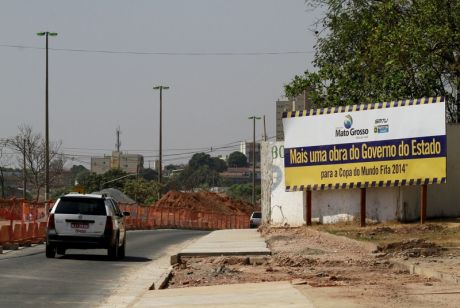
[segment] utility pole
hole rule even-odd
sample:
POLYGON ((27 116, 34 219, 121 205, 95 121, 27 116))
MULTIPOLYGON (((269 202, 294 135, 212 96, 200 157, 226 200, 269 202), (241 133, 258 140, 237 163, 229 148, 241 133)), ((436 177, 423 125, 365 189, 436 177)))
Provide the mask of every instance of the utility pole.
POLYGON ((48 106, 49 94, 48 70, 48 36, 57 36, 58 33, 45 31, 47 32, 42 32, 36 34, 39 36, 45 36, 46 42, 46 62, 45 67, 46 65, 45 82, 45 198, 46 206, 45 211, 47 212, 48 208, 49 190, 50 190, 49 183, 50 185, 49 172, 49 164, 50 160, 49 153, 49 110, 48 106))
POLYGON ((26 139, 24 139, 23 142, 23 199, 26 200, 26 184, 27 180, 26 175, 26 139))
POLYGON ((255 143, 255 121, 261 119, 260 117, 252 116, 247 119, 252 119, 253 121, 253 138, 252 151, 253 157, 252 162, 253 166, 252 179, 252 204, 255 205, 255 168, 256 164, 255 151, 256 148, 255 143))
POLYGON ((265 120, 266 118, 264 114, 263 119, 263 127, 264 131, 263 140, 266 141, 267 141, 266 126, 266 122, 265 120))
POLYGON ((116 132, 116 139, 117 137, 116 146, 117 152, 120 152, 121 143, 120 138, 121 130, 120 132, 120 128, 118 125, 116 132))
POLYGON ((121 133, 120 128, 118 125, 116 132, 116 137, 117 139, 116 144, 117 154, 118 168, 120 171, 121 167, 121 160, 120 149, 121 145, 120 136, 121 133))
POLYGON ((159 127, 160 125, 159 134, 159 160, 158 181, 160 185, 162 181, 162 91, 164 90, 168 90, 170 86, 157 85, 159 86, 154 86, 153 89, 161 91, 160 92, 160 118, 159 127))

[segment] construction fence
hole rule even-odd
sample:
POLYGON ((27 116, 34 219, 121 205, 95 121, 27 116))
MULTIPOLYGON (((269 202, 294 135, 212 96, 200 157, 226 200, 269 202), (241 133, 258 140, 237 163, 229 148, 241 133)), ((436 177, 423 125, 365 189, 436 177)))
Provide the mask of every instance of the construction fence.
MULTIPOLYGON (((249 228, 249 215, 243 214, 228 214, 212 212, 195 211, 188 209, 168 207, 146 206, 135 204, 119 204, 121 210, 125 212, 130 212, 130 216, 125 217, 125 225, 128 230, 154 229, 167 228, 208 230, 223 229, 234 229, 249 228)), ((17 244, 21 245, 33 243, 39 243, 44 241, 46 234, 47 216, 46 204, 42 202, 32 202, 21 199, 16 199, 4 200, 0 199, 0 245, 9 244, 17 244)), ((54 203, 49 203, 50 209, 54 203)))

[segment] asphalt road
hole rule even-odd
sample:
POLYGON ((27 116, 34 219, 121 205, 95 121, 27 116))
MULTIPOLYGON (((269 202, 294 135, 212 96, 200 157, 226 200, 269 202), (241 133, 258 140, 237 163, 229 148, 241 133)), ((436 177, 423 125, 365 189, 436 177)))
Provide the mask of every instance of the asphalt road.
POLYGON ((165 250, 188 240, 200 237, 208 233, 201 231, 179 230, 152 230, 148 231, 134 231, 128 232, 126 258, 119 261, 112 261, 107 257, 106 250, 68 250, 65 256, 59 256, 54 259, 45 259, 44 244, 22 250, 0 255, 0 307, 52 307, 56 306, 75 307, 93 307, 124 286, 123 282, 127 276, 163 256, 165 250))

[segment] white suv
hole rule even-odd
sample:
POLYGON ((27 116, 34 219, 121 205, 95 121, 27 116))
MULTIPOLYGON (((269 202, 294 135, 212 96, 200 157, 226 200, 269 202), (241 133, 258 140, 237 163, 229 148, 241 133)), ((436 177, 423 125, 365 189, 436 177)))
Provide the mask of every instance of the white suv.
POLYGON ((104 195, 86 194, 67 194, 57 200, 50 212, 47 228, 46 249, 46 258, 54 258, 56 253, 64 256, 66 249, 80 249, 103 248, 108 250, 108 256, 114 259, 119 259, 124 258, 126 246, 126 232, 123 217, 129 216, 129 212, 121 212, 116 202, 111 198, 104 195))

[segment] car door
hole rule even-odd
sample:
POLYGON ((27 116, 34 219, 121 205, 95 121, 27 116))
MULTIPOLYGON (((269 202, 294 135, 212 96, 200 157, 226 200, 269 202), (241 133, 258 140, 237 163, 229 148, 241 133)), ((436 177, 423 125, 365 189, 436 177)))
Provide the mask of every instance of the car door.
POLYGON ((115 200, 111 199, 110 201, 111 201, 114 211, 117 222, 118 229, 120 233, 120 244, 122 244, 125 238, 126 234, 126 232, 124 222, 123 214, 119 208, 117 203, 115 200))

